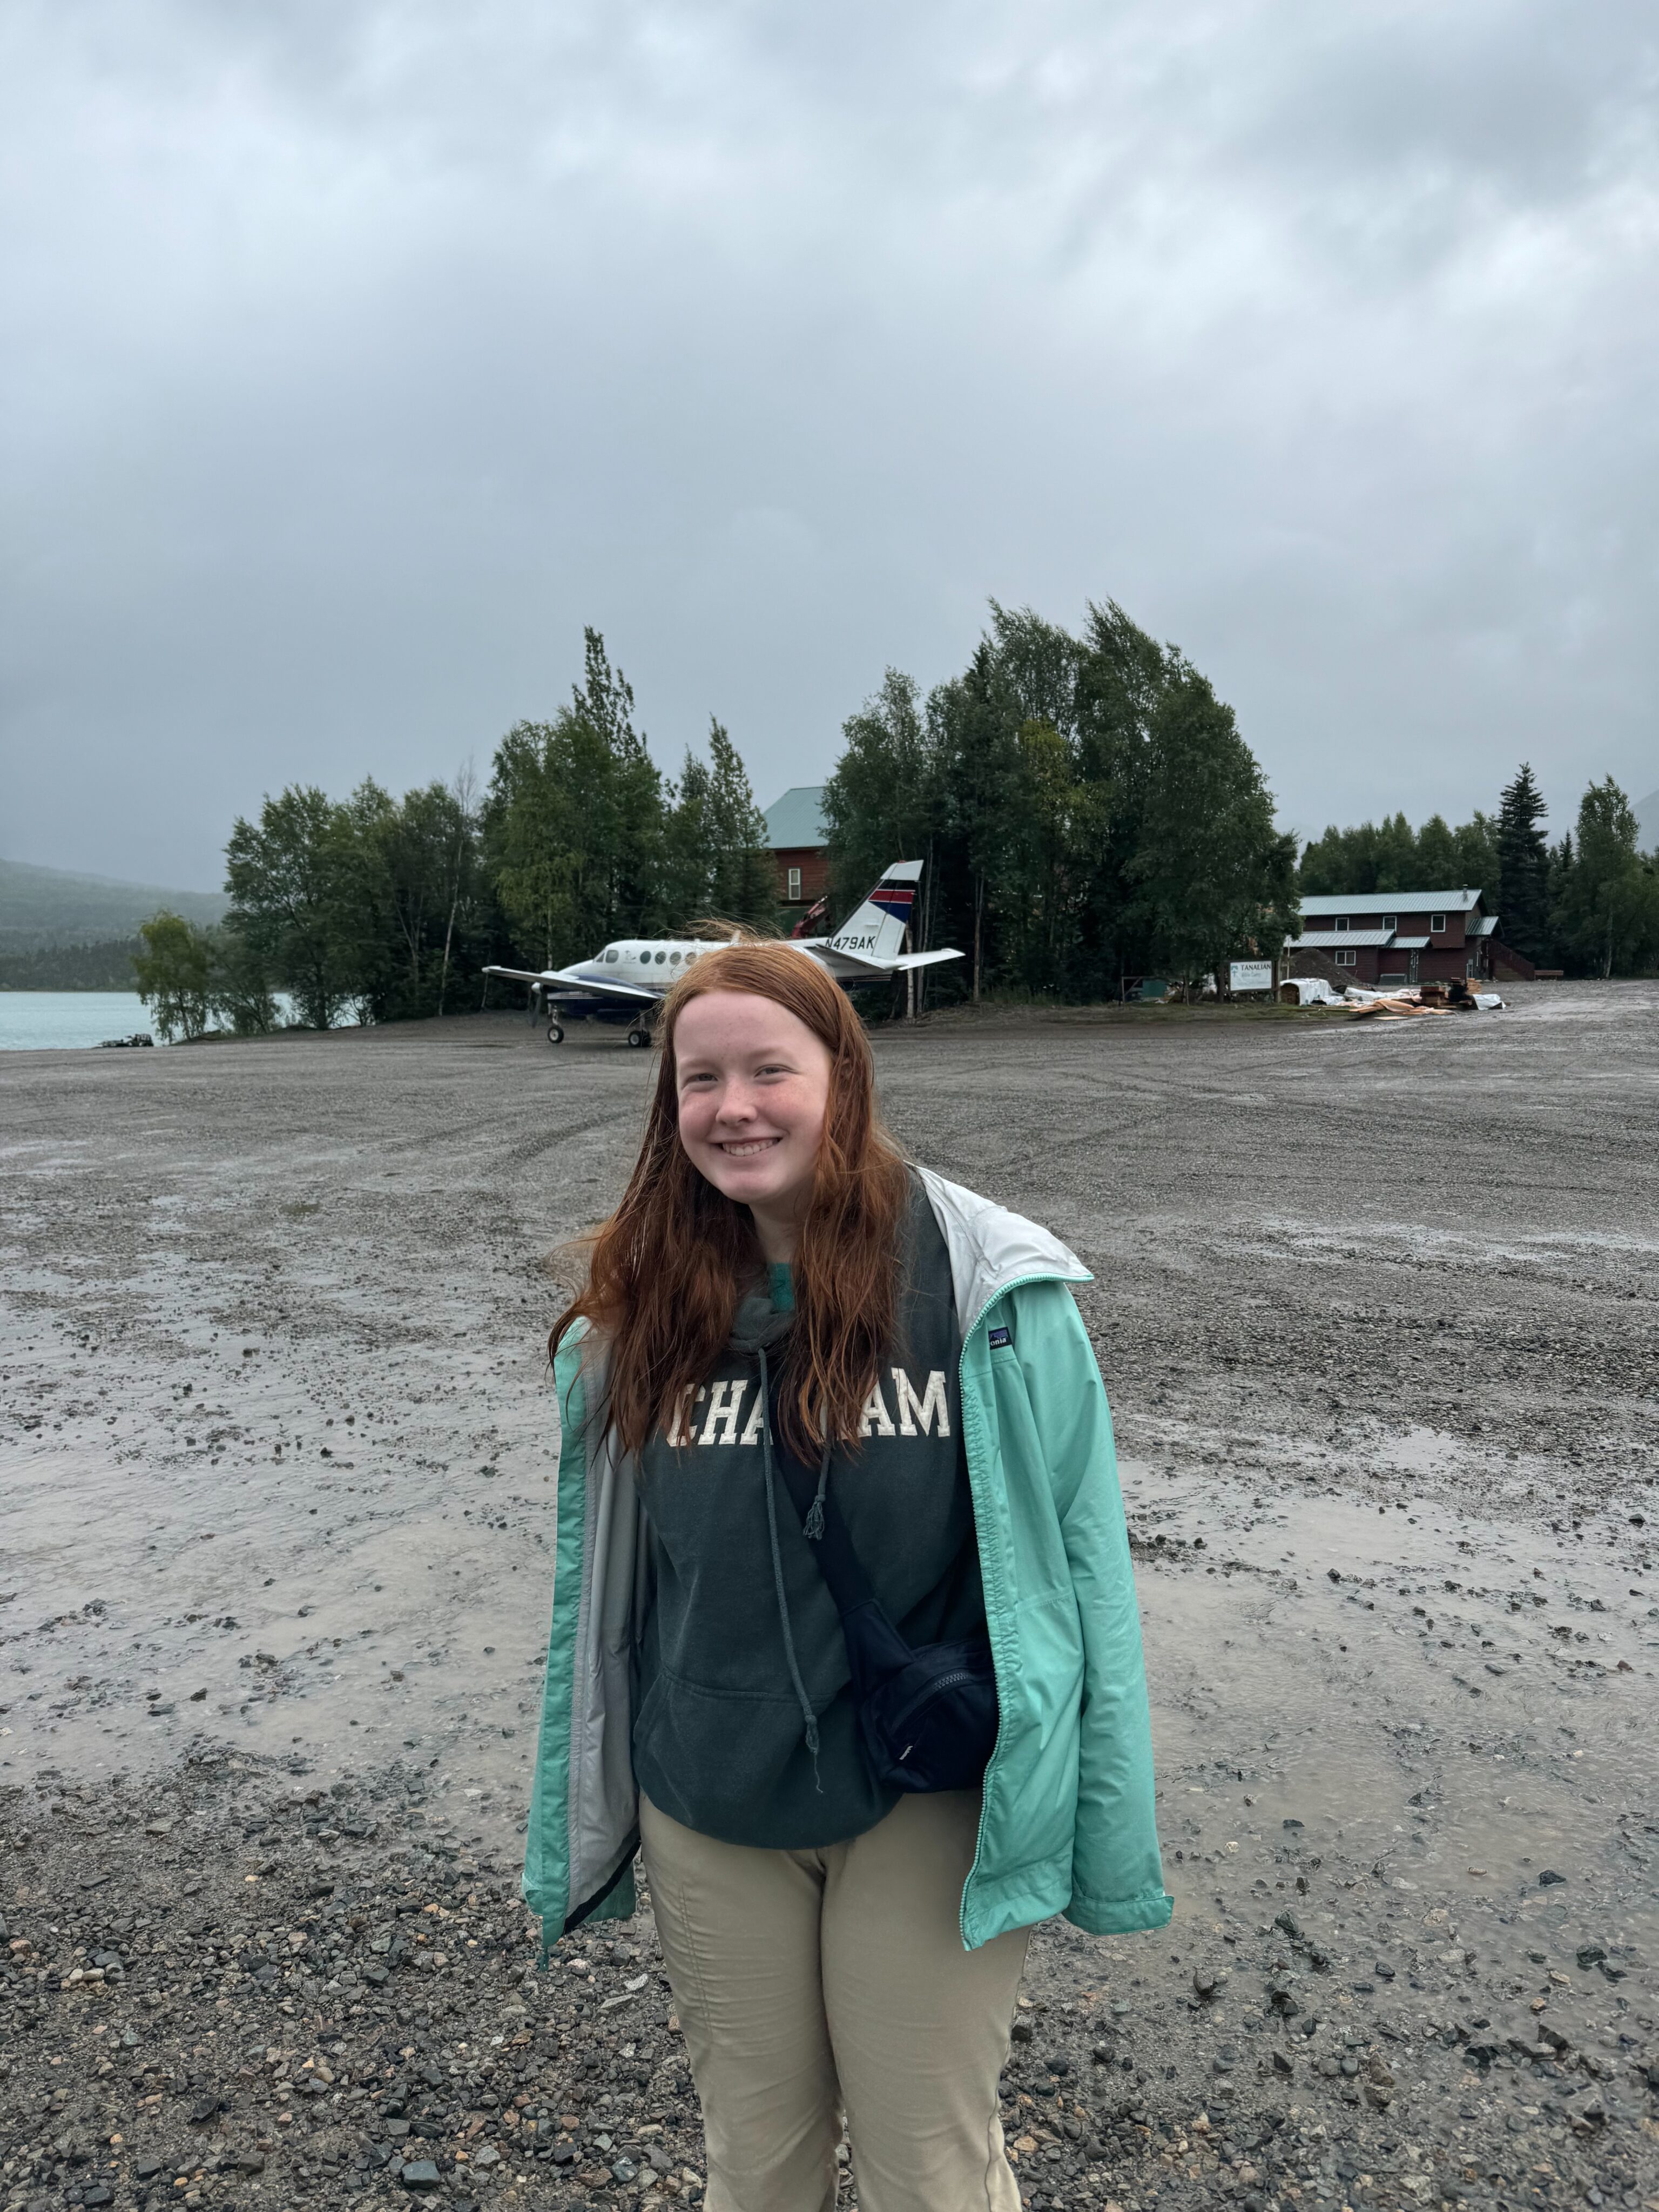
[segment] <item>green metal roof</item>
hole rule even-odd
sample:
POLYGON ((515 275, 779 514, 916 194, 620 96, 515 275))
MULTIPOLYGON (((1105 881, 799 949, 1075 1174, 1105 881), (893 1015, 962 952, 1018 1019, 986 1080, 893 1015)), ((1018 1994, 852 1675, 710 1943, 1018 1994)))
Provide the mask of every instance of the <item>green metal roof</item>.
POLYGON ((1298 937, 1287 942, 1285 949, 1291 951, 1314 949, 1352 948, 1380 949, 1388 946, 1393 939, 1395 933, 1382 928, 1341 931, 1305 931, 1298 937))
POLYGON ((792 787, 763 811, 769 846, 774 849, 823 848, 827 842, 827 830, 821 814, 824 786, 792 787))
POLYGON ((1438 912, 1471 912, 1482 898, 1481 890, 1467 888, 1425 891, 1398 890, 1382 893, 1302 896, 1297 902, 1304 917, 1316 919, 1346 914, 1438 912))

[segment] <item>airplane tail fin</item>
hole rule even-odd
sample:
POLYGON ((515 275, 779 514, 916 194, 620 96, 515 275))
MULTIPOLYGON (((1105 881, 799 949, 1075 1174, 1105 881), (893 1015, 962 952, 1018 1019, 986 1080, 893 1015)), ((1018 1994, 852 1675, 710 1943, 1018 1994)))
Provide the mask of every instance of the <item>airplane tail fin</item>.
POLYGON ((900 956, 924 862, 916 860, 892 864, 858 909, 829 942, 829 950, 880 963, 892 963, 900 956))

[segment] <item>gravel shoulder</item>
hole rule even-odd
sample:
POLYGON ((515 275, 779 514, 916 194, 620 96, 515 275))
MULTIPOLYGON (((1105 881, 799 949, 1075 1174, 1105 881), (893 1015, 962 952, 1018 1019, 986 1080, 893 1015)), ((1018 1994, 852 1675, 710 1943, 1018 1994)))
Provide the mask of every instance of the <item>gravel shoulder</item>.
MULTIPOLYGON (((1519 990, 1504 1015, 1397 1024, 985 1012, 883 1032, 876 1042, 889 1118, 919 1158, 1054 1226, 1096 1271, 1080 1299, 1113 1399, 1147 1640, 1173 1925, 1158 1936, 1097 1940, 1051 1922, 1036 1936, 1004 2086, 1024 2194, 1033 2206, 1659 2205, 1654 1516, 1659 1417, 1659 988, 1585 985, 1519 990)), ((515 1892, 546 1626, 556 1418, 542 1353, 558 1243, 612 1201, 638 1136, 650 1057, 579 1028, 558 1050, 511 1016, 145 1054, 7 1054, 0 1079, 0 2204, 624 2203, 701 2195, 702 2141, 649 1916, 560 1945, 544 1972, 515 1892)))

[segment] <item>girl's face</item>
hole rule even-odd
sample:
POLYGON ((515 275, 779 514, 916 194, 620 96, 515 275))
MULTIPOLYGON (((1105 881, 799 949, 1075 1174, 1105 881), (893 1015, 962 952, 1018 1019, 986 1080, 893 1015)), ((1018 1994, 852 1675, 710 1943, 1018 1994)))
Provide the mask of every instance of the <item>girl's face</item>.
POLYGON ((799 1018, 769 998, 738 991, 712 991, 694 998, 678 1018, 673 1032, 680 1141, 689 1158, 708 1181, 733 1201, 750 1207, 763 1237, 770 1224, 799 1224, 809 1200, 829 1097, 832 1059, 827 1048, 799 1018))

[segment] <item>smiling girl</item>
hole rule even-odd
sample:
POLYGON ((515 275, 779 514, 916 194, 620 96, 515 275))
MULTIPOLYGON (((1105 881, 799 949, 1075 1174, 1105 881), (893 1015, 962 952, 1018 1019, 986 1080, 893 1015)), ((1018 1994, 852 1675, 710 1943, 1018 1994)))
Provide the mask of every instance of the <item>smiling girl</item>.
POLYGON ((619 1208, 591 1242, 586 1283, 551 1332, 562 1426, 554 1612, 524 1888, 550 1942, 589 1918, 629 1915, 640 1851, 706 2125, 709 2212, 830 2212, 843 2112, 865 2212, 1016 2212, 1021 2198, 1002 2143, 997 2086, 1030 1924, 1056 1911, 1095 1934, 1162 1926, 1171 1909, 1161 1880, 1138 1618, 1104 1391, 1069 1286, 1089 1273, 1048 1231, 904 1160, 878 1119, 870 1046, 845 994, 812 957, 785 944, 744 943, 702 955, 663 1003, 659 1075, 641 1153, 619 1208))

